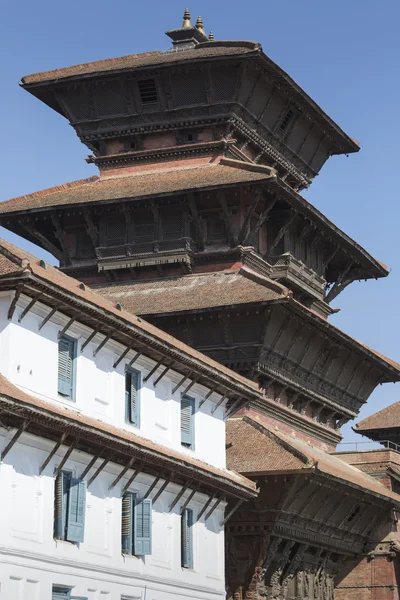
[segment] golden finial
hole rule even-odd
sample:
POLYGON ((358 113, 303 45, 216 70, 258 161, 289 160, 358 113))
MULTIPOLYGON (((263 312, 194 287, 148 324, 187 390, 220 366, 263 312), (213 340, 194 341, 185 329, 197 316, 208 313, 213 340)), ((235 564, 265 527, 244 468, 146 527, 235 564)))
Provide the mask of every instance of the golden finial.
POLYGON ((183 20, 182 28, 191 28, 192 26, 190 13, 188 8, 186 8, 184 13, 183 20))
POLYGON ((199 16, 197 19, 196 23, 196 27, 199 31, 205 35, 204 27, 203 22, 201 17, 199 16))
POLYGON ((209 41, 213 41, 215 40, 214 35, 212 31, 210 31, 208 38, 209 41))

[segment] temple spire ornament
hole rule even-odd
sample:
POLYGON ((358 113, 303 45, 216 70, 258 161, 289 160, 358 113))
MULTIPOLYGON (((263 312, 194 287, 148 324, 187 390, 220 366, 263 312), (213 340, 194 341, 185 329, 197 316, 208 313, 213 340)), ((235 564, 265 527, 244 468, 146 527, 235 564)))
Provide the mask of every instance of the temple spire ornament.
POLYGON ((204 30, 204 25, 201 16, 198 16, 196 23, 196 27, 199 31, 205 35, 206 35, 205 31, 204 30))
POLYGON ((214 35, 212 31, 210 31, 208 38, 209 41, 213 41, 215 40, 214 35))
POLYGON ((186 8, 184 12, 182 28, 192 28, 191 17, 190 13, 188 8, 186 8))

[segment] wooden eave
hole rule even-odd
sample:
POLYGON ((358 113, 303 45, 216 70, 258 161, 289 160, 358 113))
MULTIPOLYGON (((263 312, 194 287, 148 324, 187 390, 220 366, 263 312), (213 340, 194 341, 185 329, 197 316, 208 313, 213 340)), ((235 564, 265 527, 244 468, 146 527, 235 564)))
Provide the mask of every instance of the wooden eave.
POLYGON ((203 56, 195 57, 191 51, 189 61, 184 51, 179 53, 179 60, 169 63, 157 63, 156 54, 154 63, 124 68, 115 68, 111 70, 96 71, 94 66, 92 72, 63 76, 59 73, 63 70, 59 69, 57 78, 51 78, 51 70, 48 79, 27 83, 24 76, 21 81, 21 86, 38 98, 62 114, 57 102, 53 102, 48 96, 57 87, 62 83, 92 79, 103 79, 109 77, 114 77, 121 74, 180 68, 189 64, 241 61, 249 62, 253 60, 263 66, 274 83, 278 85, 285 95, 289 97, 299 111, 309 113, 311 117, 316 119, 323 130, 329 134, 336 141, 336 153, 347 153, 358 152, 360 148, 311 98, 290 76, 264 53, 260 44, 256 42, 236 41, 206 41, 197 45, 196 50, 200 51, 207 48, 228 47, 242 46, 246 50, 241 54, 229 54, 217 56, 203 56))
POLYGON ((217 492, 236 498, 249 499, 257 496, 256 488, 251 489, 250 481, 248 486, 201 468, 199 465, 191 464, 190 460, 186 461, 183 455, 181 459, 174 456, 168 456, 169 449, 165 447, 165 453, 142 445, 137 441, 128 440, 93 425, 80 421, 71 414, 59 414, 51 409, 50 404, 48 409, 29 405, 10 396, 0 393, 0 409, 2 424, 11 427, 19 427, 24 421, 28 423, 24 432, 58 442, 62 434, 68 434, 62 445, 67 446, 74 445, 74 450, 79 450, 94 456, 99 455, 104 459, 109 456, 111 461, 125 467, 131 458, 135 458, 134 468, 143 461, 142 472, 154 475, 166 472, 174 476, 174 482, 191 480, 202 486, 201 491, 206 493, 217 492))
POLYGON ((179 373, 193 377, 197 377, 197 383, 212 389, 217 393, 233 398, 238 395, 242 397, 244 403, 254 397, 259 395, 252 386, 247 386, 236 380, 232 371, 232 378, 206 363, 208 357, 204 356, 204 362, 186 353, 184 349, 178 348, 125 320, 90 302, 74 296, 61 288, 28 272, 24 272, 20 275, 0 276, 0 290, 20 289, 21 293, 31 296, 41 292, 40 302, 59 311, 70 317, 76 316, 81 323, 95 330, 100 325, 99 333, 112 333, 112 338, 125 346, 133 345, 136 349, 157 362, 165 356, 165 361, 172 361, 171 369, 179 373))

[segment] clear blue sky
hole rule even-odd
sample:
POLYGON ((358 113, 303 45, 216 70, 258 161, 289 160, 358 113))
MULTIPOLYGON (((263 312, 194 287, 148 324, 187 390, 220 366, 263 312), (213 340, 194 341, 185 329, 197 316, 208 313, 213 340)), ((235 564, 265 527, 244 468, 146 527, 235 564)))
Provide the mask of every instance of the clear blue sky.
MULTIPOLYGON (((259 41, 266 53, 292 76, 349 135, 360 141, 362 149, 356 156, 331 158, 305 196, 346 232, 392 269, 388 279, 353 284, 333 302, 342 309, 331 321, 356 338, 400 362, 398 296, 400 289, 400 253, 398 249, 400 212, 398 192, 400 123, 399 109, 400 83, 399 71, 400 55, 400 2, 396 0, 300 0, 236 2, 201 0, 189 0, 192 17, 202 16, 207 32, 211 27, 216 39, 247 39, 259 41)), ((22 76, 34 72, 105 58, 170 47, 164 31, 180 26, 186 0, 139 2, 135 0, 94 1, 70 0, 64 3, 51 0, 0 0, 1 130, 0 157, 2 170, 0 200, 92 175, 96 169, 83 161, 89 151, 80 143, 67 121, 21 89, 17 84, 22 76)), ((361 412, 362 418, 400 399, 400 385, 386 384, 377 389, 361 412)), ((31 249, 31 245, 2 230, 1 235, 31 249)), ((347 425, 343 431, 347 440, 361 440, 347 425)))

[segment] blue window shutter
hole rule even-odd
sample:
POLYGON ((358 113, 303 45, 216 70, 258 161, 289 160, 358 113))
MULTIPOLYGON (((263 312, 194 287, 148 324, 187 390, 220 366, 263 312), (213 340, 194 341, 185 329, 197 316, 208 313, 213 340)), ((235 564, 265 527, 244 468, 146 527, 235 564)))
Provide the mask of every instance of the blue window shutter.
POLYGON ((73 542, 83 542, 84 538, 85 508, 86 510, 86 482, 76 479, 71 479, 69 494, 68 519, 67 526, 67 540, 73 542))
POLYGON ((66 337, 62 337, 58 343, 58 393, 69 398, 73 398, 74 372, 75 346, 75 341, 66 337))
POLYGON ((58 539, 65 539, 65 531, 67 520, 67 515, 68 497, 70 481, 70 473, 62 472, 57 477, 55 483, 55 492, 54 521, 54 537, 58 539))
POLYGON ((140 426, 140 398, 141 376, 140 372, 135 370, 129 369, 126 374, 126 420, 138 427, 140 426))
POLYGON ((182 567, 189 568, 193 568, 193 541, 192 537, 193 515, 193 511, 190 509, 185 509, 182 514, 181 521, 181 538, 182 560, 182 567))
POLYGON ((152 552, 152 500, 148 499, 142 500, 138 499, 135 504, 134 527, 134 555, 150 555, 152 552))
POLYGON ((190 448, 194 448, 194 413, 195 403, 194 399, 187 396, 182 396, 181 401, 181 443, 186 446, 190 448))
POLYGON ((71 591, 67 589, 65 589, 55 586, 53 586, 52 593, 52 600, 71 600, 71 591))
POLYGON ((123 496, 122 501, 122 525, 121 534, 122 554, 132 554, 133 544, 133 533, 134 513, 135 495, 129 492, 123 496))

